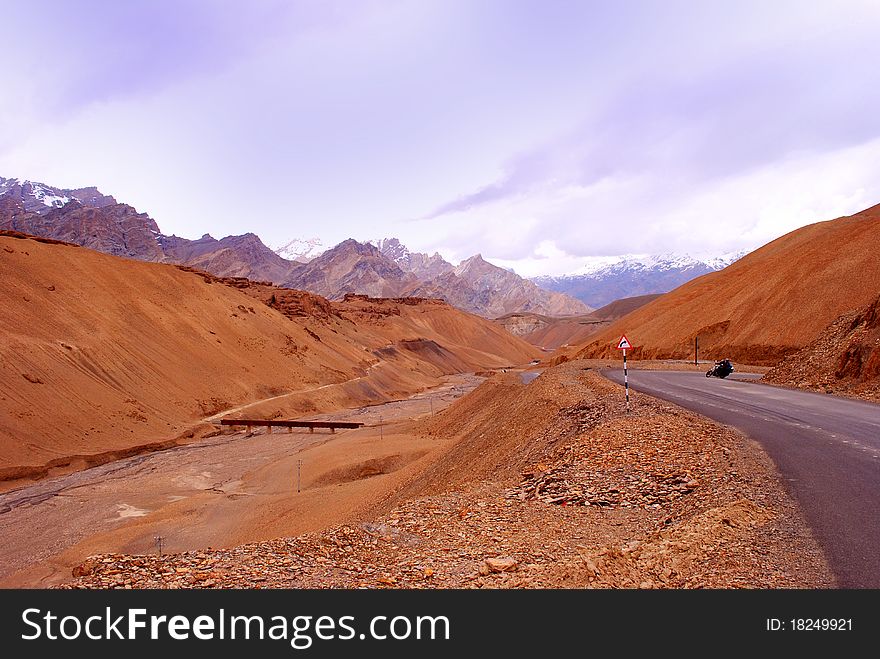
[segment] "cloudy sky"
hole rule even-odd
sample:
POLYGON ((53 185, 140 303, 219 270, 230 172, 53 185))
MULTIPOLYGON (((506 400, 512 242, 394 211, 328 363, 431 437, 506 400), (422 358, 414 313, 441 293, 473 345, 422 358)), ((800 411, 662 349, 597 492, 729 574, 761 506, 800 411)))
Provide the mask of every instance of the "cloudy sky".
POLYGON ((0 27, 0 175, 31 179, 62 187, 94 185, 154 217, 164 232, 191 237, 257 232, 268 245, 317 236, 328 246, 348 237, 363 239, 395 236, 419 251, 438 250, 454 262, 475 253, 527 275, 573 271, 592 256, 663 252, 715 254, 758 246, 802 224, 848 214, 880 202, 880 3, 873 0, 574 2, 555 0, 431 0, 67 1, 3 0, 0 27))

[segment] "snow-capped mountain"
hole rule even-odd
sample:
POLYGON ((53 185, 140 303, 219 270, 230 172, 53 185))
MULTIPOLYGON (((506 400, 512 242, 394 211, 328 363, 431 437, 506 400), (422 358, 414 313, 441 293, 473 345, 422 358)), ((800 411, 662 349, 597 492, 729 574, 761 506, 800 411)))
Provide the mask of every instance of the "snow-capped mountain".
POLYGON ((542 276, 531 279, 538 285, 549 290, 566 293, 594 307, 600 307, 617 299, 642 295, 667 292, 694 278, 726 267, 746 254, 746 250, 713 257, 697 258, 687 255, 668 254, 650 255, 627 255, 612 257, 597 257, 592 259, 576 272, 560 276, 542 276))
POLYGON ((750 250, 741 250, 739 251, 727 253, 717 257, 704 259, 703 262, 710 266, 715 270, 720 270, 726 267, 748 254, 750 250))
POLYGON ((327 250, 320 238, 315 237, 308 239, 295 238, 282 246, 273 249, 274 252, 283 258, 292 261, 300 263, 307 263, 327 250))
POLYGON ((592 257, 581 269, 555 278, 559 279, 568 279, 588 275, 606 276, 623 271, 678 271, 705 266, 714 271, 723 268, 742 257, 746 251, 728 253, 715 257, 696 258, 686 254, 667 253, 650 255, 642 254, 629 254, 617 256, 601 257, 592 257))
POLYGON ((8 178, 0 177, 0 196, 17 198, 22 204, 27 212, 43 215, 56 208, 63 208, 72 201, 76 201, 84 206, 97 208, 117 203, 112 196, 102 195, 96 188, 92 187, 77 189, 60 189, 42 183, 16 178, 8 178))

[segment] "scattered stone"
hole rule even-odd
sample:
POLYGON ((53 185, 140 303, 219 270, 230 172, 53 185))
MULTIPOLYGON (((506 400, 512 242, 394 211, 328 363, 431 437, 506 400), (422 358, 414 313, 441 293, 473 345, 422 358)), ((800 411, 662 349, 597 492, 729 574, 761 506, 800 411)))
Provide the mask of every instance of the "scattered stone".
POLYGON ((93 574, 100 564, 98 561, 91 557, 87 559, 87 560, 73 568, 72 573, 72 577, 80 577, 89 576, 93 574))
POLYGON ((516 570, 519 562, 514 558, 509 556, 505 556, 503 557, 492 557, 484 559, 484 565, 488 571, 493 573, 502 572, 508 572, 516 570))

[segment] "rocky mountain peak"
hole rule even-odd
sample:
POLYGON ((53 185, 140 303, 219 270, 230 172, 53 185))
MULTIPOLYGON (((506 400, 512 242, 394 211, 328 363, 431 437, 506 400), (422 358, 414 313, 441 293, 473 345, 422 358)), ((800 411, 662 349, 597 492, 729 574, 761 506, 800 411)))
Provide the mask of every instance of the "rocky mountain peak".
POLYGON ((374 242, 372 241, 383 255, 396 261, 408 258, 410 254, 409 249, 396 238, 387 238, 385 239, 380 239, 374 242))
POLYGON ((453 270, 453 266, 442 258, 440 254, 436 252, 432 255, 410 251, 398 238, 388 238, 372 241, 383 255, 396 263, 401 269, 414 275, 424 280, 439 276, 453 270))
POLYGON ((104 195, 95 187, 88 187, 76 189, 61 189, 43 183, 16 178, 8 178, 0 177, 0 197, 15 197, 20 199, 26 211, 43 215, 54 209, 63 208, 74 201, 83 206, 97 208, 114 205, 118 202, 111 196, 104 195))

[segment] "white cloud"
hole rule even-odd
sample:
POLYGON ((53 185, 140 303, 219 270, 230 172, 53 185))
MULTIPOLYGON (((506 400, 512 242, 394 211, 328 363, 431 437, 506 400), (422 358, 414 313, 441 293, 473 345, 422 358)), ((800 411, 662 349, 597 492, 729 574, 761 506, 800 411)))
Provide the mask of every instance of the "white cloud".
POLYGON ((518 198, 500 200, 432 221, 445 226, 460 239, 450 252, 462 257, 470 244, 490 245, 485 255, 504 267, 513 267, 520 275, 563 274, 580 269, 592 256, 660 252, 716 254, 757 247, 805 224, 851 214, 880 201, 880 138, 861 145, 822 153, 802 153, 737 175, 704 182, 689 195, 677 190, 671 198, 664 192, 665 180, 661 175, 601 180, 600 184, 578 188, 567 183, 556 186, 548 184, 538 192, 518 198), (522 244, 523 251, 504 257, 509 249, 522 244), (510 238, 519 233, 520 240, 510 238))

